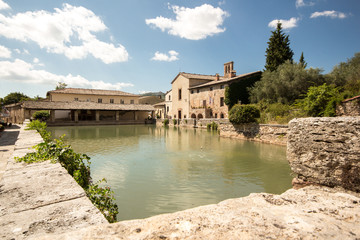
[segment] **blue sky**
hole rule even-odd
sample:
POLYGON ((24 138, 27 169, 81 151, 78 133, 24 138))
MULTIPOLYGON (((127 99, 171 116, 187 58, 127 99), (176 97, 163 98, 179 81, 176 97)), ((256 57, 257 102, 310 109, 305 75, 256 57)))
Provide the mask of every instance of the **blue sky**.
POLYGON ((152 0, 79 0, 75 1, 45 0, 0 0, 0 98, 11 92, 22 92, 31 97, 39 95, 44 98, 47 91, 53 90, 58 82, 65 82, 70 87, 109 89, 115 89, 138 94, 151 91, 161 91, 165 92, 171 88, 170 83, 179 72, 206 74, 223 73, 223 62, 234 61, 237 74, 263 70, 265 62, 265 52, 268 40, 278 20, 282 21, 285 32, 290 35, 290 45, 294 52, 294 60, 298 61, 302 51, 309 67, 322 68, 326 74, 337 64, 350 58, 360 50, 360 0, 354 0, 206 0, 176 0, 172 1, 152 0))

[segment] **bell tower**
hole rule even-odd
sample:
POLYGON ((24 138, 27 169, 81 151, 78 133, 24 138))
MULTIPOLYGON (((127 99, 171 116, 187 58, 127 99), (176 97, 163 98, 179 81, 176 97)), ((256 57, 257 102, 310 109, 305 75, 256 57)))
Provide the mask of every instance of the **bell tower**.
POLYGON ((227 78, 231 78, 236 76, 236 72, 233 68, 234 62, 232 61, 230 62, 228 62, 224 64, 224 77, 227 78))

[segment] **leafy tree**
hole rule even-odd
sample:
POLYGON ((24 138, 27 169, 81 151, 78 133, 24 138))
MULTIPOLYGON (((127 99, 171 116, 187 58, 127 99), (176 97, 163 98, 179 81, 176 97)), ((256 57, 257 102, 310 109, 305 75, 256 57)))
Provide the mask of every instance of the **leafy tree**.
POLYGON ((62 82, 58 82, 57 87, 56 85, 56 90, 63 89, 65 89, 67 86, 67 84, 62 82))
POLYGON ((295 104, 305 111, 308 116, 317 117, 331 117, 335 116, 336 105, 339 101, 338 96, 339 98, 339 93, 338 89, 333 85, 328 85, 325 83, 320 86, 314 86, 310 87, 307 93, 305 98, 297 101, 295 104))
POLYGON ((339 87, 343 87, 345 91, 348 91, 352 96, 359 95, 360 93, 360 52, 354 54, 352 58, 347 60, 347 62, 342 62, 334 67, 332 71, 332 72, 327 75, 328 82, 334 84, 339 87))
POLYGON ((243 104, 249 104, 250 102, 249 98, 250 96, 249 92, 249 88, 253 87, 255 83, 261 79, 261 73, 260 73, 241 80, 240 81, 231 83, 225 90, 225 97, 224 102, 228 107, 229 109, 240 101, 242 105, 243 104))
POLYGON ((289 60, 292 62, 293 58, 293 54, 294 54, 290 47, 289 35, 284 34, 282 30, 282 25, 279 21, 277 24, 277 29, 274 31, 272 31, 272 34, 268 42, 268 46, 266 50, 266 62, 265 69, 270 71, 274 71, 278 68, 277 67, 284 63, 285 61, 289 60))
POLYGON ((13 104, 28 100, 31 98, 22 93, 18 92, 13 92, 4 97, 3 102, 4 106, 5 105, 13 104))
POLYGON ((312 68, 308 69, 304 69, 301 64, 297 63, 291 63, 290 61, 286 61, 285 63, 281 65, 274 71, 265 71, 262 75, 261 80, 255 83, 253 88, 250 89, 250 99, 252 103, 256 103, 262 101, 266 101, 270 103, 275 103, 277 102, 285 104, 289 104, 293 103, 296 99, 301 98, 307 91, 310 86, 317 86, 323 84, 325 81, 320 69, 314 69, 312 68))
POLYGON ((303 52, 302 53, 299 60, 299 64, 302 66, 304 67, 302 68, 306 68, 307 67, 307 63, 305 62, 303 52))

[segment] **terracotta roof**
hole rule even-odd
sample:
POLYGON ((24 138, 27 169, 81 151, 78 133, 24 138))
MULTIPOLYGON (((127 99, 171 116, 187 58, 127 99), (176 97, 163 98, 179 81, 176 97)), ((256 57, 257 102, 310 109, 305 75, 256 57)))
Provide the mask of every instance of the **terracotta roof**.
POLYGON ((138 95, 129 93, 121 91, 115 90, 108 90, 92 89, 72 88, 66 88, 64 89, 60 89, 47 92, 47 96, 48 95, 51 93, 70 94, 80 94, 85 95, 83 94, 90 95, 100 95, 119 96, 140 96, 138 95))
POLYGON ((106 103, 84 102, 79 102, 75 101, 71 102, 49 102, 31 101, 27 101, 22 103, 22 107, 27 109, 46 110, 120 110, 127 111, 125 110, 132 111, 154 111, 155 109, 152 105, 137 104, 112 104, 106 103))
MULTIPOLYGON (((211 81, 216 80, 216 75, 208 75, 196 74, 190 73, 180 72, 174 79, 171 83, 172 84, 180 75, 186 77, 184 78, 193 79, 206 80, 211 81)), ((219 76, 219 79, 224 79, 224 77, 223 76, 219 76)))
POLYGON ((236 77, 230 78, 225 78, 221 77, 220 80, 216 81, 212 81, 207 83, 194 86, 189 88, 190 89, 194 89, 214 85, 226 83, 250 76, 258 74, 261 74, 261 71, 257 71, 255 72, 254 72, 238 75, 236 77))

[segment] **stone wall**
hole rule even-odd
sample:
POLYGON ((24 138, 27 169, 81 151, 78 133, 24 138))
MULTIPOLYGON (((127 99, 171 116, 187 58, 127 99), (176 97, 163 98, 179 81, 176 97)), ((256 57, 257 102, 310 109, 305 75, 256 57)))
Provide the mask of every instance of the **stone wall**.
POLYGON ((337 116, 360 116, 360 96, 358 96, 353 98, 345 100, 339 105, 337 106, 336 113, 337 116))
POLYGON ((339 186, 354 191, 360 192, 360 117, 337 117, 335 118, 313 118, 293 119, 289 124, 290 131, 288 137, 289 139, 287 147, 287 157, 293 172, 297 174, 297 178, 306 184, 309 182, 332 187, 339 186))

